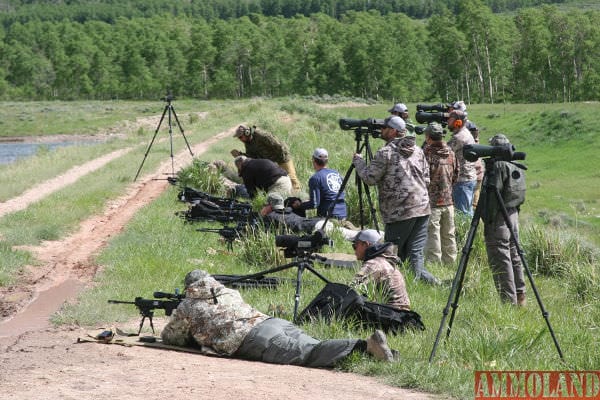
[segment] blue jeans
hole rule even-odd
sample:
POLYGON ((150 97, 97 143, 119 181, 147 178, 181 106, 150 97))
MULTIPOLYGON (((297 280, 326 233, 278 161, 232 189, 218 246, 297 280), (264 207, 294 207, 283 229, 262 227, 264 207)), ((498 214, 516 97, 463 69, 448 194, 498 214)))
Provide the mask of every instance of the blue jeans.
POLYGON ((471 181, 458 182, 454 184, 452 193, 455 210, 461 212, 470 216, 473 216, 473 206, 472 208, 474 192, 477 183, 476 179, 471 181))

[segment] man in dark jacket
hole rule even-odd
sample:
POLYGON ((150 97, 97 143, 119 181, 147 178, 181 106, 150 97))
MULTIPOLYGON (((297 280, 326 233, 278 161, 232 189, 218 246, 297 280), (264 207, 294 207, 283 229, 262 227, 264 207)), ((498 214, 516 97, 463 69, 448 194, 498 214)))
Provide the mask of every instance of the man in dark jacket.
POLYGON ((294 190, 299 191, 301 186, 296 175, 295 166, 287 146, 270 133, 259 129, 254 126, 248 127, 240 125, 233 136, 244 143, 245 151, 243 152, 234 149, 230 153, 235 157, 243 155, 249 158, 260 159, 268 159, 274 162, 284 169, 290 178, 294 190))
MULTIPOLYGON (((512 162, 497 160, 492 163, 491 171, 486 171, 479 201, 483 203, 482 219, 484 223, 484 234, 488 259, 491 267, 496 288, 502 300, 522 307, 526 304, 525 291, 525 283, 522 263, 516 247, 510 237, 510 231, 500 209, 495 190, 499 191, 508 214, 508 218, 518 241, 518 218, 519 208, 525 199, 525 177, 523 167, 512 162)), ((490 139, 490 145, 498 146, 511 144, 504 134, 498 134, 490 139)))
POLYGON ((271 160, 265 159, 253 159, 243 156, 239 156, 235 158, 235 164, 239 175, 242 179, 250 198, 255 198, 258 189, 262 190, 268 193, 273 192, 278 192, 287 195, 291 193, 292 187, 290 179, 286 172, 271 160))

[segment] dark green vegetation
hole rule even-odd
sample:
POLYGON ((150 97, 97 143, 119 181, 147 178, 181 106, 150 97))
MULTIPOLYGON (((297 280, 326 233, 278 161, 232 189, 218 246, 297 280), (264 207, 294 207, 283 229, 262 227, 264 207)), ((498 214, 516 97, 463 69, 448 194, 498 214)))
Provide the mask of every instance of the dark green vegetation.
MULTIPOLYGON (((332 2, 295 2, 299 5, 317 5, 318 14, 312 9, 292 14, 282 11, 293 2, 262 2, 259 9, 251 9, 252 2, 234 2, 250 9, 232 13, 228 20, 189 10, 177 2, 113 3, 66 2, 57 9, 86 11, 86 16, 65 12, 60 19, 53 17, 55 4, 37 3, 17 8, 5 7, 0 35, 0 99, 39 100, 138 99, 155 100, 171 91, 177 96, 200 99, 246 98, 257 96, 334 95, 379 99, 396 99, 407 102, 465 99, 471 103, 526 102, 562 102, 597 100, 600 92, 600 12, 571 9, 567 11, 550 6, 520 9, 510 14, 493 14, 492 9, 480 0, 448 1, 450 11, 433 10, 427 20, 409 18, 421 14, 392 12, 411 8, 412 2, 371 2, 376 10, 378 5, 389 4, 390 9, 365 11, 357 3, 333 14, 322 8, 332 2), (281 12, 269 12, 267 4, 282 7, 281 12), (120 13, 123 7, 139 12, 120 13), (115 9, 111 18, 103 9, 115 9)), ((211 7, 205 2, 188 2, 188 7, 211 7)), ((215 2, 219 10, 229 9, 233 3, 215 2)), ((500 9, 513 8, 498 1, 489 6, 500 9)), ((518 7, 539 2, 509 2, 518 7)), ((424 5, 443 2, 418 2, 424 5)), ((337 1, 339 7, 349 3, 337 1)))
MULTIPOLYGON (((358 357, 340 367, 346 370, 372 375, 395 385, 448 394, 461 398, 473 398, 473 370, 596 370, 600 368, 599 347, 600 311, 598 256, 598 190, 600 182, 597 150, 599 143, 595 125, 597 105, 580 103, 569 105, 477 105, 469 108, 469 117, 482 128, 482 143, 498 131, 506 133, 519 151, 526 152, 528 191, 521 218, 521 240, 538 289, 565 356, 565 363, 560 361, 531 290, 527 308, 518 309, 502 304, 494 290, 482 241, 482 226, 476 237, 451 338, 441 342, 432 365, 428 360, 456 268, 427 266, 446 281, 444 286, 435 288, 416 282, 410 268, 403 268, 414 309, 422 315, 427 331, 389 338, 402 356, 402 362, 390 366, 358 357)), ((196 227, 222 227, 216 223, 186 224, 173 213, 186 207, 176 200, 177 188, 173 187, 139 213, 122 234, 114 237, 96 261, 103 269, 92 289, 81 296, 77 304, 66 307, 54 316, 55 323, 95 324, 138 319, 135 307, 108 305, 107 299, 131 300, 138 295, 149 298, 155 290, 169 291, 181 287, 184 274, 194 268, 203 268, 213 273, 246 274, 268 269, 286 261, 274 249, 274 236, 265 234, 235 244, 230 254, 218 234, 196 232, 196 227)), ((306 182, 311 174, 310 155, 316 146, 329 149, 332 167, 346 172, 355 146, 353 132, 338 129, 338 117, 383 117, 391 104, 329 109, 304 100, 282 99, 245 102, 175 102, 181 117, 193 111, 209 111, 208 117, 192 123, 184 116, 185 131, 194 143, 243 121, 253 122, 285 139, 293 151, 300 180, 306 182)), ((74 229, 78 221, 98 211, 101 203, 118 196, 129 183, 141 159, 151 132, 135 133, 123 143, 142 142, 138 149, 94 174, 25 210, 0 218, 2 277, 13 276, 24 263, 30 262, 27 251, 13 251, 14 245, 35 244, 46 238, 58 239, 74 229)), ((278 290, 250 289, 242 291, 245 299, 266 313, 280 304, 287 313, 283 318, 292 318, 295 274, 295 270, 276 275, 288 279, 278 290)), ((305 330, 319 338, 366 336, 369 332, 338 322, 304 325, 305 330)), ((230 159, 228 151, 240 144, 230 137, 215 144, 201 160, 230 159)), ((306 305, 323 286, 319 279, 305 271, 300 306, 306 305)), ((349 282, 354 270, 316 266, 331 281, 349 282)), ((156 167, 156 156, 169 157, 163 145, 153 148, 144 170, 149 171, 156 167)), ((115 115, 134 109, 152 109, 152 105, 114 102, 115 115)), ((350 244, 334 234, 335 246, 324 251, 351 253, 350 244)), ((45 156, 19 163, 18 169, 27 169, 30 163, 42 162, 37 171, 54 162, 45 156)), ((463 220, 459 230, 462 245, 470 221, 463 220)), ((0 168, 1 178, 17 173, 13 166, 0 168)), ((35 119, 36 112, 26 106, 29 117, 35 119)), ((35 173, 30 173, 29 182, 35 184, 35 173)), ((156 102, 154 110, 161 111, 161 102, 156 102)), ((41 110, 54 103, 41 103, 41 110)), ((382 143, 373 139, 374 149, 382 143)), ((62 157, 69 159, 68 147, 62 157)))

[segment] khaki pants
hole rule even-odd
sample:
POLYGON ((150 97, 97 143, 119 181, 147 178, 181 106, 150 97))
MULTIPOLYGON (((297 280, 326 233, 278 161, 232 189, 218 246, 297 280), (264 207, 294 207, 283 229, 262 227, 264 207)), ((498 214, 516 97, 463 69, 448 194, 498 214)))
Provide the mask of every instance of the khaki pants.
POLYGON ((269 187, 267 191, 267 194, 273 193, 277 193, 284 197, 284 198, 290 195, 292 190, 292 185, 289 176, 282 176, 276 180, 274 184, 269 187))
POLYGON ((443 206, 441 207, 432 207, 428 227, 428 235, 425 250, 425 257, 428 262, 442 262, 445 264, 454 264, 457 256, 457 250, 455 237, 454 206, 443 206))
POLYGON ((301 186, 299 181, 297 177, 294 163, 292 159, 291 159, 287 162, 278 164, 281 168, 285 170, 290 178, 293 189, 293 190, 297 192, 301 190, 301 186))

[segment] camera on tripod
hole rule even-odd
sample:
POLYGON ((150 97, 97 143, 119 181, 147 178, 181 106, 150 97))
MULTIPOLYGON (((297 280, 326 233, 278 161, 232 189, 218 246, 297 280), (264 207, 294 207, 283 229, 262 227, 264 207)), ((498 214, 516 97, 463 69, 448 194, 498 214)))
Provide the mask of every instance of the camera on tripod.
POLYGON ((474 162, 479 158, 487 157, 494 158, 494 161, 504 161, 525 160, 526 153, 522 152, 516 152, 514 145, 508 144, 493 146, 474 144, 470 144, 463 147, 463 155, 466 160, 470 162, 474 162))
POLYGON ((450 106, 442 103, 430 105, 424 104, 417 104, 416 108, 417 110, 415 117, 419 123, 424 123, 437 122, 445 126, 447 125, 447 121, 449 116, 450 106))
POLYGON ((384 119, 380 119, 370 118, 361 120, 357 119, 345 118, 341 118, 339 121, 339 125, 342 130, 351 130, 353 129, 361 133, 366 133, 370 134, 373 138, 379 138, 381 135, 381 131, 385 126, 384 119))
POLYGON ((291 258, 300 256, 309 255, 320 250, 325 245, 333 246, 333 244, 330 238, 326 237, 322 231, 317 231, 310 235, 301 236, 289 235, 277 235, 275 238, 275 245, 284 249, 284 257, 291 258))

